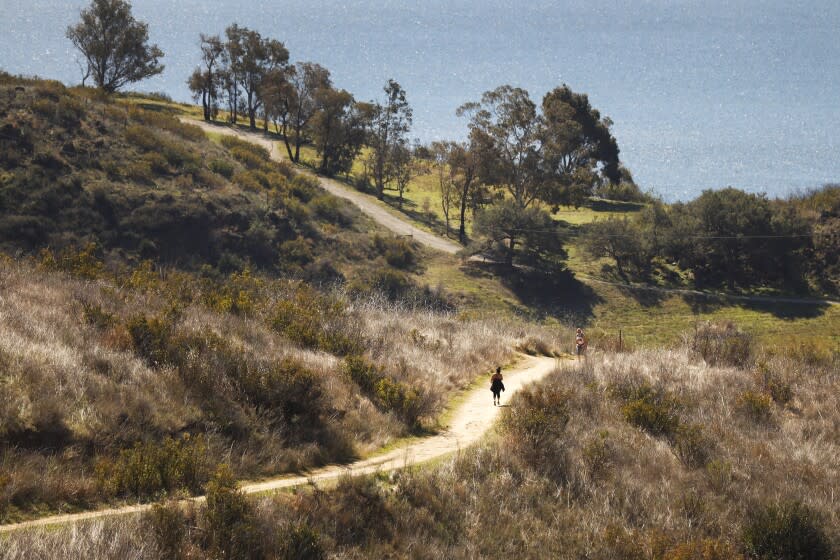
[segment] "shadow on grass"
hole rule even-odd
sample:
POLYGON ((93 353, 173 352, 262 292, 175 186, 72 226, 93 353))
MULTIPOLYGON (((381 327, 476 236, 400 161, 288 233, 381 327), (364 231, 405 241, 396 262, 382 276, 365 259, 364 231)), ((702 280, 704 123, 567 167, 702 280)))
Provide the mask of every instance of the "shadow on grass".
POLYGON ((633 202, 616 201, 601 199, 591 199, 584 205, 596 212, 627 213, 632 212, 637 212, 641 210, 645 207, 645 204, 633 202))
POLYGON ((594 316, 594 307, 604 301, 591 287, 581 282, 568 269, 549 273, 521 268, 510 268, 503 264, 488 262, 470 262, 462 265, 461 270, 466 274, 473 277, 490 277, 497 278, 516 295, 522 304, 528 308, 533 318, 540 320, 550 317, 558 320, 579 323, 585 323, 594 316))
POLYGON ((791 302, 767 300, 748 300, 722 295, 705 295, 685 294, 682 298, 691 308, 694 313, 710 313, 725 308, 736 307, 750 311, 769 314, 780 319, 790 320, 816 318, 824 315, 831 304, 815 301, 803 300, 797 303, 791 302))
POLYGON ((427 212, 418 207, 417 203, 404 198, 401 207, 398 196, 384 192, 383 201, 391 207, 413 220, 424 225, 429 228, 438 235, 446 239, 457 241, 457 224, 450 223, 450 235, 447 236, 445 224, 437 215, 431 212, 427 212))
POLYGON ((647 308, 660 306, 664 300, 671 296, 668 293, 653 287, 635 286, 629 284, 630 276, 620 274, 615 267, 609 264, 603 264, 601 271, 602 277, 616 283, 615 285, 618 291, 624 296, 633 300, 643 307, 647 308))

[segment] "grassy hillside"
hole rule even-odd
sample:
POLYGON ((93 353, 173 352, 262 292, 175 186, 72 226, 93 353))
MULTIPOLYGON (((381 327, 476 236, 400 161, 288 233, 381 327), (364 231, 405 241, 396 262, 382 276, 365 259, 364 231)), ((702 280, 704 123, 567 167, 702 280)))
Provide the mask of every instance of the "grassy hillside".
POLYGON ((687 344, 667 349, 597 355, 570 371, 560 370, 545 382, 518 395, 505 411, 495 439, 436 466, 389 475, 341 479, 336 488, 312 488, 250 501, 236 493, 223 471, 215 476, 211 506, 184 510, 165 505, 143 518, 121 518, 87 524, 76 530, 36 531, 9 536, 4 559, 34 558, 44 551, 59 559, 85 553, 112 559, 130 550, 133 558, 192 558, 225 554, 245 558, 548 558, 636 559, 643 560, 836 558, 840 545, 840 506, 838 499, 840 365, 835 357, 805 350, 794 356, 756 348, 748 336, 726 326, 708 326, 690 335, 687 344), (237 534, 235 541, 220 541, 215 535, 237 534), (220 514, 235 504, 235 513, 220 514))
MULTIPOLYGON (((823 304, 791 304, 731 299, 724 297, 672 293, 625 285, 626 280, 616 274, 614 263, 608 258, 592 259, 581 247, 577 235, 586 224, 615 217, 636 217, 644 206, 638 203, 610 201, 594 198, 581 208, 562 207, 554 214, 554 218, 570 227, 568 274, 545 279, 476 262, 465 263, 456 258, 443 255, 427 255, 422 268, 416 272, 421 283, 445 287, 463 313, 474 315, 491 314, 513 314, 542 322, 557 329, 558 338, 570 347, 574 325, 587 326, 594 345, 607 348, 618 347, 620 333, 622 345, 632 347, 649 347, 678 342, 684 331, 705 320, 735 322, 766 343, 790 347, 815 345, 824 349, 840 349, 840 307, 823 304)), ((437 199, 436 178, 427 161, 426 169, 411 181, 402 214, 420 227, 443 234, 444 229, 437 199), (424 202, 430 200, 427 213, 424 202)), ((658 262, 656 268, 659 273, 648 280, 648 284, 665 290, 694 288, 690 275, 672 263, 658 262)), ((797 205, 812 219, 820 213, 814 209, 832 206, 832 200, 822 200, 829 191, 804 197, 797 205)), ((316 166, 317 154, 305 146, 303 160, 309 166, 316 166)), ((353 185, 363 173, 363 165, 357 161, 349 182, 353 185)), ((777 292, 754 290, 746 295, 785 296, 777 292)), ((396 198, 386 190, 386 202, 396 211, 396 198)))
POLYGON ((416 282, 423 269, 423 254, 410 243, 383 234, 355 210, 321 191, 314 181, 270 160, 265 150, 227 137, 210 142, 199 128, 179 123, 171 114, 172 105, 151 99, 107 100, 86 89, 68 89, 58 83, 3 77, 0 98, 0 251, 0 283, 0 400, 7 404, 0 413, 0 522, 109 502, 202 492, 217 463, 228 462, 236 478, 256 478, 361 456, 404 436, 433 429, 449 395, 494 364, 509 361, 516 346, 545 333, 512 320, 493 321, 457 316, 450 295, 416 282))

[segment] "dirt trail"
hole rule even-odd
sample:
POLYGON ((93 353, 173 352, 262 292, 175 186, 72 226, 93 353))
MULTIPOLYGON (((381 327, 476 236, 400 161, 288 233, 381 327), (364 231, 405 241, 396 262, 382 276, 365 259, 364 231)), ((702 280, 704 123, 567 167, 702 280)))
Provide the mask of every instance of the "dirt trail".
MULTIPOLYGON (((462 248, 460 245, 418 228, 406 220, 396 215, 383 203, 368 195, 359 192, 342 184, 338 181, 319 176, 315 173, 298 168, 298 172, 304 173, 317 180, 324 189, 335 196, 349 201, 356 205, 362 212, 384 227, 398 235, 412 236, 414 240, 422 244, 445 253, 454 254, 462 248)), ((247 132, 225 125, 217 125, 201 121, 196 121, 189 119, 182 119, 183 121, 214 133, 230 135, 258 144, 268 149, 272 160, 281 161, 285 160, 280 147, 279 141, 273 140, 258 132, 247 132)))
MULTIPOLYGON (((453 413, 449 426, 439 434, 417 440, 382 454, 346 465, 333 465, 315 470, 303 476, 286 476, 259 482, 245 482, 240 486, 245 493, 252 494, 305 485, 312 481, 318 482, 337 478, 346 474, 356 475, 389 471, 415 465, 459 451, 477 442, 491 428, 510 397, 524 386, 540 380, 553 371, 558 365, 558 359, 543 357, 524 357, 511 370, 504 372, 506 389, 501 407, 493 406, 489 385, 476 388, 469 392, 453 413)), ((0 534, 28 528, 69 524, 81 521, 111 516, 145 512, 152 508, 152 504, 142 504, 73 514, 57 515, 14 524, 0 525, 0 534)), ((188 500, 198 503, 205 501, 202 495, 188 500)))

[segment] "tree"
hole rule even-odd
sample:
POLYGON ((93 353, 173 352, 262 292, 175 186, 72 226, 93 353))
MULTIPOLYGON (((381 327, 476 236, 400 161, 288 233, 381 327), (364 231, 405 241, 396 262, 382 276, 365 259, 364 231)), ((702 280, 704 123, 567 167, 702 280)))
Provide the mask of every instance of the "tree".
POLYGON ((479 156, 479 174, 484 182, 502 188, 523 209, 537 202, 554 206, 565 203, 581 204, 591 194, 594 187, 602 179, 616 181, 620 179, 617 143, 609 131, 611 121, 590 106, 587 96, 574 93, 565 85, 546 94, 539 112, 526 90, 505 85, 483 94, 480 102, 467 103, 458 109, 457 115, 469 117, 470 139, 479 156))
POLYGON ((762 195, 749 194, 733 188, 714 191, 706 190, 697 199, 685 204, 675 204, 673 208, 670 255, 684 267, 693 270, 697 285, 716 285, 724 282, 731 291, 737 283, 746 286, 755 282, 766 283, 779 273, 767 264, 774 263, 774 248, 779 242, 772 227, 772 212, 769 201, 762 195))
POLYGON ((306 131, 308 124, 319 108, 319 91, 332 88, 329 70, 315 63, 309 62, 299 62, 281 74, 275 73, 270 80, 267 94, 270 98, 271 107, 266 111, 273 115, 273 119, 281 123, 284 142, 290 159, 295 162, 299 162, 301 145, 306 141, 306 131), (295 149, 292 151, 292 143, 295 149))
POLYGON ((540 138, 539 133, 540 123, 535 106, 526 90, 505 85, 483 94, 480 103, 467 103, 458 108, 456 114, 469 117, 470 140, 479 158, 478 172, 483 182, 503 188, 521 209, 525 209, 537 200, 544 198, 543 191, 544 184, 539 177, 540 138))
MULTIPOLYGON (((230 76, 235 83, 233 92, 234 98, 238 97, 238 87, 242 88, 249 124, 252 129, 256 129, 256 117, 263 101, 261 95, 263 80, 269 73, 285 66, 288 61, 289 53, 282 42, 272 39, 265 39, 256 31, 233 24, 226 29, 227 41, 225 45, 230 76)), ((234 113, 233 122, 236 122, 236 101, 234 101, 234 113)))
POLYGON ((479 248, 500 260, 510 267, 515 263, 535 268, 542 271, 553 271, 565 257, 560 231, 548 212, 536 206, 523 208, 513 199, 506 199, 488 207, 477 214, 473 230, 481 240, 479 248))
POLYGON ((639 228, 626 217, 620 218, 610 218, 593 222, 585 227, 582 239, 582 246, 585 259, 591 260, 603 257, 610 257, 615 261, 618 274, 623 278, 627 280, 627 266, 633 264, 639 271, 647 270, 646 261, 649 262, 650 255, 645 252, 639 228))
POLYGON ((107 93, 115 92, 127 84, 139 81, 162 72, 164 67, 159 61, 164 55, 158 45, 148 45, 148 25, 135 19, 131 13, 131 4, 124 0, 92 0, 89 8, 81 11, 81 21, 74 26, 68 26, 66 36, 83 55, 86 62, 86 75, 92 76, 98 88, 107 93))
POLYGON ((566 84, 546 94, 543 99, 540 138, 542 157, 540 163, 544 178, 549 184, 544 192, 551 194, 550 203, 572 203, 577 207, 588 197, 601 178, 615 184, 621 180, 618 144, 610 132, 611 120, 602 117, 596 109, 592 108, 586 95, 573 92, 566 84))
POLYGON ((224 45, 218 35, 208 36, 202 33, 200 37, 200 46, 202 54, 202 65, 196 68, 188 80, 187 83, 196 101, 201 100, 204 120, 209 121, 213 119, 217 111, 217 101, 221 84, 221 80, 216 69, 223 60, 224 50, 224 45))
POLYGON ((441 207, 444 217, 447 238, 450 234, 450 219, 453 205, 457 205, 456 196, 456 187, 447 162, 448 160, 450 146, 453 142, 433 142, 431 150, 434 155, 435 168, 437 172, 438 180, 438 188, 440 196, 441 207))
POLYGON ((349 172, 364 143, 370 116, 371 105, 355 102, 351 94, 344 90, 338 90, 331 88, 320 88, 317 93, 317 103, 318 109, 310 120, 309 127, 317 152, 321 158, 320 172, 330 176, 349 172))
POLYGON ((393 178, 398 190, 398 207, 402 209, 404 198, 404 194, 411 179, 415 174, 415 169, 412 151, 408 145, 400 143, 394 146, 390 161, 391 169, 388 174, 393 178))
POLYGON ((472 205, 474 209, 484 197, 483 186, 477 177, 479 162, 477 153, 471 144, 452 142, 435 142, 432 146, 438 171, 441 200, 446 221, 447 235, 449 231, 449 222, 452 204, 457 208, 459 219, 459 240, 463 243, 466 239, 465 225, 467 209, 472 205))
POLYGON ((406 94, 403 88, 394 79, 389 79, 384 89, 386 95, 384 103, 374 103, 372 119, 368 143, 372 151, 369 162, 373 177, 378 198, 383 199, 385 185, 393 179, 391 173, 399 167, 392 166, 392 161, 399 147, 408 145, 408 134, 412 121, 412 111, 406 99, 406 94))

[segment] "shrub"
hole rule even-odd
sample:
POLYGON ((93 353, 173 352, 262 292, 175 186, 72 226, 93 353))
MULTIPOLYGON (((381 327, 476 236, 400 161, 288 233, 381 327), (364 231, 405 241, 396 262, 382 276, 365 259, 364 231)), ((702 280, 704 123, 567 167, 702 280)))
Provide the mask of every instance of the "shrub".
POLYGON ((321 190, 317 180, 302 174, 299 174, 294 177, 290 184, 290 190, 291 194, 302 202, 307 203, 321 192, 321 190))
POLYGON ((308 348, 319 349, 335 354, 346 355, 358 352, 361 346, 358 331, 351 332, 347 326, 350 318, 344 305, 341 301, 331 297, 317 294, 314 290, 300 287, 291 299, 279 301, 275 306, 272 315, 271 324, 273 328, 297 344, 308 348))
POLYGON ((765 392, 769 394, 773 401, 783 406, 790 402, 793 398, 793 391, 791 385, 784 380, 781 375, 774 371, 766 363, 762 362, 757 365, 754 375, 757 383, 765 392))
POLYGON ((234 560, 260 557, 259 539, 254 522, 253 511, 244 494, 238 489, 232 472, 228 466, 223 463, 217 470, 207 485, 204 525, 206 546, 216 557, 226 560, 234 560))
POLYGON ((614 453, 609 438, 609 431, 603 430, 585 443, 582 449, 582 458, 591 479, 598 479, 605 475, 611 467, 614 453))
POLYGON ((166 438, 160 443, 152 442, 142 443, 138 442, 133 448, 122 450, 116 460, 101 459, 97 467, 97 475, 101 485, 111 495, 150 498, 157 496, 164 492, 186 490, 198 494, 207 480, 210 471, 208 462, 206 445, 198 438, 193 439, 186 435, 180 439, 166 438))
POLYGON ((234 137, 235 136, 226 135, 221 138, 221 144, 233 154, 234 152, 245 158, 250 159, 255 158, 264 162, 270 161, 270 155, 267 149, 251 142, 234 137))
POLYGON ((556 480, 564 476, 566 471, 566 456, 563 435, 570 418, 569 393, 554 383, 545 383, 522 389, 509 408, 504 409, 502 421, 502 432, 516 451, 533 467, 556 480))
POLYGON ((311 240, 301 237, 296 238, 296 239, 285 241, 280 245, 280 257, 283 262, 290 262, 301 266, 310 263, 314 257, 311 240))
POLYGON ((748 364, 752 356, 752 349, 753 341, 750 335, 737 329, 733 323, 704 323, 695 329, 691 342, 691 349, 698 354, 710 365, 727 365, 739 367, 743 367, 748 364))
POLYGON ((222 159, 215 159, 211 161, 209 166, 212 171, 228 179, 232 179, 234 172, 234 167, 232 163, 226 160, 222 159))
POLYGON ((239 146, 236 146, 230 149, 230 154, 238 161, 250 169, 260 169, 266 160, 267 162, 267 151, 265 158, 250 149, 239 146))
POLYGON ((416 265, 416 256, 410 242, 404 238, 392 238, 376 235, 373 240, 374 248, 378 254, 383 255, 387 263, 395 268, 404 269, 410 269, 416 265))
POLYGON ((325 194, 312 198, 309 203, 309 207, 315 215, 328 222, 343 225, 348 225, 352 223, 352 219, 346 210, 346 204, 340 202, 338 198, 328 194, 325 194))
POLYGON ((124 135, 126 140, 144 151, 150 152, 155 151, 158 145, 157 137, 152 130, 147 127, 140 125, 131 125, 125 128, 124 135))
POLYGON ((719 492, 725 492, 733 481, 733 468, 731 462, 715 459, 708 462, 705 467, 706 475, 712 488, 719 492))
POLYGON ((57 269, 85 279, 94 279, 102 276, 104 265, 98 255, 100 248, 94 243, 89 243, 80 249, 68 248, 63 250, 56 256, 48 249, 42 249, 39 254, 41 266, 50 269, 57 269))
POLYGON ((153 537, 158 550, 162 558, 178 560, 184 557, 183 549, 187 535, 186 519, 177 502, 157 503, 145 516, 145 521, 148 528, 153 537))
POLYGON ((655 436, 663 435, 668 436, 672 435, 679 425, 679 420, 677 414, 678 403, 663 390, 659 388, 655 388, 646 382, 636 387, 611 387, 611 392, 627 400, 621 409, 622 414, 627 422, 642 429, 655 436))
POLYGON ((161 365, 170 361, 168 342, 172 332, 171 325, 164 319, 154 317, 136 316, 127 322, 126 327, 131 338, 133 348, 138 355, 142 357, 152 366, 161 365))
POLYGON ((127 164, 125 168, 126 176, 131 179, 140 182, 148 184, 152 183, 154 179, 154 175, 151 166, 148 162, 140 160, 138 161, 133 161, 127 164))
POLYGON ((789 560, 826 560, 831 558, 831 549, 829 541, 822 528, 815 513, 802 503, 793 501, 751 509, 749 517, 743 531, 743 537, 746 550, 750 556, 758 559, 789 560))
POLYGON ((379 368, 360 355, 352 355, 345 358, 344 367, 345 372, 355 384, 359 386, 364 393, 372 394, 378 380, 382 378, 383 374, 379 368))
POLYGON ((355 477, 346 476, 339 479, 334 495, 335 499, 334 512, 328 514, 333 522, 336 541, 341 545, 356 545, 373 541, 386 541, 390 538, 393 525, 393 518, 388 508, 384 497, 374 478, 369 476, 355 477))
POLYGON ((423 399, 417 390, 404 383, 395 381, 387 377, 382 377, 376 382, 374 394, 381 408, 394 413, 403 420, 406 424, 413 425, 417 424, 423 412, 423 399))
POLYGON ((702 425, 696 424, 682 424, 677 427, 674 437, 674 445, 677 454, 681 461, 687 466, 693 468, 703 467, 707 464, 712 449, 713 443, 711 439, 704 433, 702 425))
POLYGON ((724 541, 707 538, 700 540, 695 540, 679 544, 671 548, 663 555, 662 560, 741 560, 743 557, 735 551, 731 545, 724 541))
POLYGON ((245 190, 256 192, 261 191, 262 187, 261 183, 253 172, 246 170, 247 171, 236 172, 232 181, 245 190))
POLYGON ((282 544, 279 557, 283 560, 322 560, 326 558, 326 554, 322 545, 319 533, 307 525, 302 524, 289 527, 283 534, 281 538, 282 544))
POLYGON ((83 302, 82 303, 84 321, 98 329, 103 330, 115 324, 116 320, 113 314, 104 311, 100 305, 83 302))
POLYGON ((320 381, 314 373, 292 358, 284 358, 283 360, 266 368, 256 369, 245 369, 242 376, 241 385, 249 401, 261 408, 270 416, 278 415, 288 424, 293 425, 300 424, 306 427, 316 427, 318 416, 322 409, 321 401, 323 393, 320 381))
POLYGON ((134 105, 129 111, 130 117, 134 120, 149 126, 171 132, 187 140, 194 142, 203 141, 206 137, 204 131, 198 126, 181 122, 175 117, 159 111, 154 111, 144 110, 134 105))
POLYGON ((740 411, 756 422, 765 423, 769 421, 771 417, 771 398, 770 394, 751 391, 747 390, 740 393, 737 398, 737 406, 740 411))
POLYGON ((154 173, 159 174, 165 174, 169 172, 169 169, 167 161, 162 155, 156 152, 150 152, 143 155, 142 160, 146 162, 154 173))

